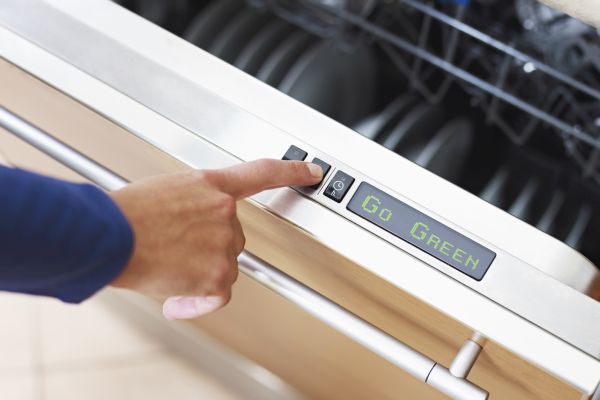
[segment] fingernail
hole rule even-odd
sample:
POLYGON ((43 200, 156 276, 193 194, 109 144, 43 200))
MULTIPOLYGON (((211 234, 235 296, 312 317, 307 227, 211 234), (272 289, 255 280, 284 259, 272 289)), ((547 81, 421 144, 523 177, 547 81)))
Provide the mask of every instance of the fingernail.
POLYGON ((207 296, 203 297, 196 297, 196 310, 199 316, 207 314, 214 311, 219 308, 222 302, 221 298, 217 296, 207 296))
POLYGON ((172 320, 178 319, 193 318, 196 314, 196 302, 195 298, 191 297, 170 297, 164 302, 163 307, 163 314, 167 319, 172 320))
POLYGON ((311 175, 312 176, 315 178, 322 178, 323 174, 322 168, 319 165, 311 163, 308 163, 308 167, 311 175))
POLYGON ((220 305, 220 298, 216 296, 207 296, 205 297, 171 297, 167 299, 163 305, 163 315, 170 320, 195 318, 213 311, 220 305))

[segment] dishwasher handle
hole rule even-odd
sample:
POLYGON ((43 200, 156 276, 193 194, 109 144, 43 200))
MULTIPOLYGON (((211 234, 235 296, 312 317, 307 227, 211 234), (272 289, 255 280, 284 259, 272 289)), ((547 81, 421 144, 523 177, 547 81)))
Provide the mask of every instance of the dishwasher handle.
MULTIPOLYGON (((349 338, 423 382, 425 382, 453 399, 462 400, 486 400, 490 396, 487 392, 467 380, 460 374, 454 375, 446 368, 323 296, 272 266, 245 251, 238 258, 239 269, 248 276, 294 304, 343 335, 349 338)), ((13 134, 106 190, 113 191, 126 186, 127 180, 97 163, 6 109, 0 106, 0 126, 13 134)))
POLYGON ((446 368, 335 303, 249 253, 245 251, 238 257, 239 267, 242 272, 286 299, 332 328, 418 379, 430 385, 453 399, 462 400, 484 400, 488 398, 488 393, 465 379, 454 375, 446 368))

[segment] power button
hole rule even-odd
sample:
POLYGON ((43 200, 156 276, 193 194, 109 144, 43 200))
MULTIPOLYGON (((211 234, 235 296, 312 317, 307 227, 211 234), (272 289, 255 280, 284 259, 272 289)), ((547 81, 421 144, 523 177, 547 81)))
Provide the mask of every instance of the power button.
POLYGON ((337 171, 327 187, 324 192, 325 196, 337 202, 341 202, 352 185, 355 179, 347 174, 341 171, 337 171))

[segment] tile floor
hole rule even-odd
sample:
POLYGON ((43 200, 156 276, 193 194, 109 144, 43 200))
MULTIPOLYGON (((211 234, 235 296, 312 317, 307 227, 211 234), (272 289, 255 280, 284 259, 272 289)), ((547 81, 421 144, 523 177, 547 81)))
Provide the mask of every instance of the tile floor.
POLYGON ((240 398, 228 391, 222 384, 168 351, 164 345, 118 316, 100 299, 94 298, 79 306, 67 305, 55 300, 0 292, 0 400, 101 400, 152 400, 156 399, 199 400, 236 400, 240 398))

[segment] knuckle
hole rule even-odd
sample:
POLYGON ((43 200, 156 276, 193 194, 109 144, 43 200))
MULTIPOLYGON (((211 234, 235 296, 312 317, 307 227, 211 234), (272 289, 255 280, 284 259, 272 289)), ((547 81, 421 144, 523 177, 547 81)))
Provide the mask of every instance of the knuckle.
POLYGON ((296 177, 300 177, 306 175, 307 172, 306 163, 301 161, 294 161, 290 163, 290 168, 289 172, 292 176, 296 177))
POLYGON ((225 217, 232 218, 235 216, 236 210, 236 204, 235 199, 233 196, 225 195, 221 201, 219 207, 225 217))
POLYGON ((299 161, 294 164, 294 173, 299 176, 302 176, 307 175, 308 171, 307 168, 307 164, 304 162, 299 161))
POLYGON ((201 185, 217 186, 218 180, 218 174, 215 170, 211 170, 207 169, 208 170, 198 170, 194 172, 194 175, 197 183, 201 185))
POLYGON ((196 170, 191 173, 194 180, 200 182, 205 182, 209 180, 208 175, 210 175, 210 171, 208 170, 196 170))
POLYGON ((230 277, 231 266, 229 261, 224 260, 217 263, 213 270, 212 278, 213 286, 218 290, 222 290, 228 288, 230 285, 230 281, 229 277, 230 277))
POLYGON ((218 201, 216 206, 220 216, 230 219, 235 217, 236 213, 236 202, 234 197, 229 195, 224 194, 218 201))

